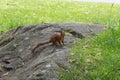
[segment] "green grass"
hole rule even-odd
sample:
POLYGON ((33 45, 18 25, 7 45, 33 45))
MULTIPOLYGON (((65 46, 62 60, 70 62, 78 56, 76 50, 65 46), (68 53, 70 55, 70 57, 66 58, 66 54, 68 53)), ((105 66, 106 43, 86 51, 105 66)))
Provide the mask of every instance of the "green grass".
POLYGON ((1 12, 0 19, 0 32, 4 32, 10 29, 15 28, 18 26, 24 25, 39 24, 42 22, 58 23, 65 22, 73 22, 94 23, 98 23, 103 24, 107 26, 105 32, 97 36, 90 39, 85 39, 75 42, 78 44, 75 44, 72 48, 71 46, 72 51, 70 56, 69 57, 69 61, 71 64, 71 69, 67 70, 62 69, 62 74, 58 77, 62 80, 112 80, 120 80, 120 49, 119 51, 120 43, 120 5, 116 4, 96 3, 78 2, 59 0, 1 0, 0 3, 0 14, 1 12))
POLYGON ((84 39, 76 42, 76 46, 75 44, 71 49, 72 49, 72 52, 70 56, 69 57, 69 62, 72 64, 71 69, 67 70, 62 69, 62 75, 59 76, 61 80, 120 80, 120 49, 120 29, 118 30, 112 29, 110 30, 109 30, 100 35, 90 39, 84 39))
POLYGON ((100 4, 80 2, 76 2, 60 0, 25 0, 1 0, 0 3, 0 14, 1 12, 0 19, 0 31, 6 31, 12 28, 16 28, 18 26, 22 25, 39 24, 42 22, 50 22, 54 23, 59 22, 80 22, 95 23, 99 23, 103 24, 108 25, 111 23, 114 26, 119 25, 115 23, 120 18, 119 13, 120 15, 119 8, 120 10, 120 5, 116 5, 112 6, 115 7, 111 9, 112 4, 103 4, 105 3, 100 4))

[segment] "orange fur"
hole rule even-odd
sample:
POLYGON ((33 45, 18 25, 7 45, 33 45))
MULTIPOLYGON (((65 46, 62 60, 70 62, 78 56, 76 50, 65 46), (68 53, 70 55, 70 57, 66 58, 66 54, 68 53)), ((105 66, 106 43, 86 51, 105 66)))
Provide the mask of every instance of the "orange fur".
POLYGON ((59 45, 63 46, 64 44, 64 38, 65 34, 62 30, 60 34, 55 34, 51 36, 50 40, 42 43, 38 43, 32 50, 32 52, 33 54, 36 49, 37 48, 42 45, 50 43, 52 43, 52 44, 57 46, 57 43, 59 43, 59 45))

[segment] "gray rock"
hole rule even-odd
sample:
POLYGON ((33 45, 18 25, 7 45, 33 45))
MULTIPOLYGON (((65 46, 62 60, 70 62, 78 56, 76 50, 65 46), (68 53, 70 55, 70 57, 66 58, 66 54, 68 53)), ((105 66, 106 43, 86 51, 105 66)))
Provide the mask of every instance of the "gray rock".
POLYGON ((9 73, 6 75, 1 77, 1 79, 6 80, 59 80, 56 75, 59 75, 60 73, 60 68, 67 69, 71 68, 70 67, 70 65, 68 62, 68 56, 70 52, 68 46, 72 46, 74 41, 77 39, 88 38, 89 38, 98 34, 104 31, 104 27, 103 25, 95 24, 89 24, 71 23, 64 23, 56 24, 42 23, 44 24, 37 25, 33 25, 20 27, 16 29, 11 30, 5 33, 0 36, 0 64, 4 66, 5 67, 1 67, 1 75, 5 73, 6 71, 4 68, 9 68, 11 69, 7 70, 9 73), (36 44, 40 42, 43 42, 49 40, 50 36, 55 33, 60 33, 58 32, 62 29, 65 30, 65 31, 70 34, 66 34, 65 39, 65 45, 64 47, 58 46, 57 47, 53 45, 49 44, 43 45, 36 49, 35 53, 31 53, 31 47, 36 44))

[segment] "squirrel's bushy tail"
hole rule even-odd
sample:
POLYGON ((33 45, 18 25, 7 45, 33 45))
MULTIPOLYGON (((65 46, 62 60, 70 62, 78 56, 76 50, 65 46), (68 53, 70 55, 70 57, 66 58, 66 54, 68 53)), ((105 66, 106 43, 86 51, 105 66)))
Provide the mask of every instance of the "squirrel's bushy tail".
POLYGON ((32 49, 32 53, 34 53, 35 49, 42 45, 50 43, 52 41, 47 41, 45 42, 39 43, 32 49))

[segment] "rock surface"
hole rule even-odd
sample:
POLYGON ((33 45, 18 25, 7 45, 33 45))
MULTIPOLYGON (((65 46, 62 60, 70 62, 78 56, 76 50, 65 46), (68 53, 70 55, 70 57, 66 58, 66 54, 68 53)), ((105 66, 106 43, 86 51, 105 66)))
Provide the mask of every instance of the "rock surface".
POLYGON ((63 68, 66 69, 70 67, 70 65, 68 62, 68 56, 70 52, 70 49, 67 47, 73 45, 73 43, 76 39, 89 38, 104 31, 104 27, 103 25, 95 24, 89 24, 71 23, 64 23, 56 24, 45 23, 38 25, 22 26, 21 28, 21 26, 16 29, 11 30, 1 35, 0 36, 0 80, 59 80, 56 76, 56 74, 59 75, 59 68, 63 68), (55 33, 60 33, 58 32, 62 29, 61 28, 67 33, 65 37, 65 46, 63 47, 59 46, 55 47, 54 45, 48 44, 41 46, 40 47, 36 49, 35 53, 31 53, 31 50, 30 50, 32 46, 40 42, 43 42, 49 40, 50 36, 55 33))

